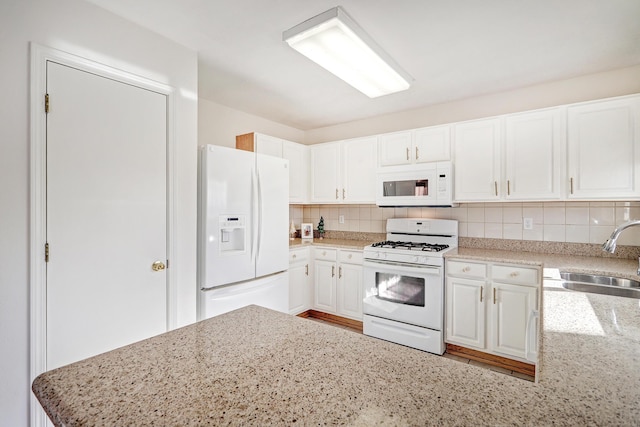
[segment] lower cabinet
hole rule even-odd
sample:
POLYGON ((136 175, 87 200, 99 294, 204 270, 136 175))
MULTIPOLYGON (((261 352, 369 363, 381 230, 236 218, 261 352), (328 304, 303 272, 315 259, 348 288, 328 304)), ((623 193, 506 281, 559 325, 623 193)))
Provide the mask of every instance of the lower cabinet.
POLYGON ((314 308, 328 313, 336 313, 336 289, 337 279, 336 275, 337 271, 337 250, 333 249, 319 248, 314 248, 314 308))
POLYGON ((311 307, 313 283, 311 273, 311 256, 309 248, 297 248, 290 249, 289 256, 289 313, 295 315, 306 311, 311 307))
POLYGON ((338 267, 337 296, 337 314, 359 320, 362 320, 362 306, 363 294, 362 278, 363 274, 362 259, 363 256, 362 251, 355 251, 339 250, 338 267))
POLYGON ((446 293, 445 342, 509 358, 533 363, 537 362, 539 293, 542 277, 540 268, 506 264, 471 262, 463 260, 449 259, 446 264, 446 293))
POLYGON ((325 247, 314 247, 314 309, 325 312, 358 320, 362 320, 362 251, 324 248, 325 247))

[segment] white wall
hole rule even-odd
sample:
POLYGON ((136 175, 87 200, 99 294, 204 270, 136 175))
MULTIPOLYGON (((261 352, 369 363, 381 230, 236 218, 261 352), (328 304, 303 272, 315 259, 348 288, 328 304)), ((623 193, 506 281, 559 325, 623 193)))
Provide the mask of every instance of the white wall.
POLYGON ((30 388, 29 365, 29 129, 29 41, 58 49, 171 85, 179 91, 176 101, 177 181, 178 203, 177 222, 179 258, 172 261, 172 267, 177 269, 179 292, 178 323, 182 325, 195 321, 196 291, 195 283, 197 100, 197 54, 84 1, 74 0, 1 0, 0 7, 0 91, 4 96, 0 106, 0 221, 0 426, 28 426, 30 388))
POLYGON ((199 99, 198 106, 198 141, 199 145, 211 144, 231 147, 235 147, 235 136, 252 132, 256 132, 300 143, 304 143, 304 132, 300 130, 224 106, 205 99, 199 99))
POLYGON ((305 143, 310 144, 350 138, 461 121, 572 103, 617 96, 640 93, 640 65, 636 66, 526 87, 504 92, 455 101, 399 113, 386 115, 308 131, 305 134, 305 143))

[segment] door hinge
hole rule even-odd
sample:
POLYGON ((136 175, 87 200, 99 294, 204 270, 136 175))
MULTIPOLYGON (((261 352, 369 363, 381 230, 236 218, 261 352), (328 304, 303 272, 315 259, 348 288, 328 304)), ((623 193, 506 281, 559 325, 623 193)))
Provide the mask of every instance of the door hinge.
POLYGON ((49 262, 49 246, 48 242, 46 243, 45 244, 45 262, 49 262))
POLYGON ((48 113, 49 111, 49 94, 45 94, 45 113, 48 113))
POLYGON ((169 266, 169 261, 167 258, 166 263, 166 267, 168 270, 169 266))

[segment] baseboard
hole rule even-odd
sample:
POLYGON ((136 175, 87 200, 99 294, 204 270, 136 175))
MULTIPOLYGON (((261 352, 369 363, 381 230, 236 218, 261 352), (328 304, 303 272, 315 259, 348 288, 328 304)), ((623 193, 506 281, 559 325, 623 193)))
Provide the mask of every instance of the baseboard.
POLYGON ((517 372, 534 377, 535 375, 535 365, 526 363, 487 353, 447 343, 446 346, 446 352, 453 355, 499 367, 505 369, 517 372))
POLYGON ((327 322, 332 323, 339 325, 348 327, 357 331, 362 332, 363 328, 363 322, 355 320, 315 310, 308 310, 297 315, 298 317, 309 318, 314 318, 321 319, 327 322))

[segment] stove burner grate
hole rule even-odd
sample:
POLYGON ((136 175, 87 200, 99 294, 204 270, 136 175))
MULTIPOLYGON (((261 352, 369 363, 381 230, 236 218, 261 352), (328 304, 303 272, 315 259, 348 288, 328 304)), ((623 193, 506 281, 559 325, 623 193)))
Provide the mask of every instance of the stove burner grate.
POLYGON ((376 243, 372 244, 371 247, 380 248, 402 249, 411 250, 415 250, 429 252, 439 252, 449 247, 449 245, 443 244, 419 243, 413 242, 391 241, 383 241, 376 243))

